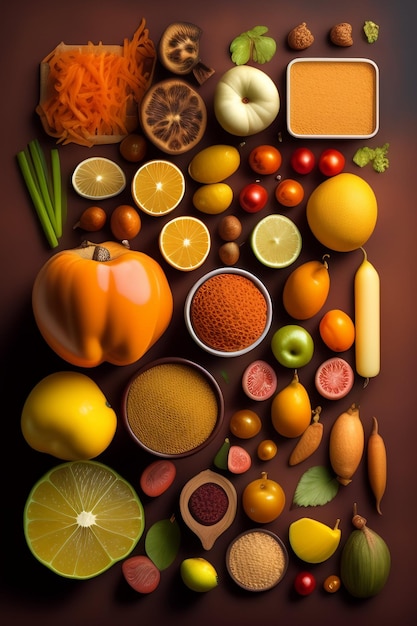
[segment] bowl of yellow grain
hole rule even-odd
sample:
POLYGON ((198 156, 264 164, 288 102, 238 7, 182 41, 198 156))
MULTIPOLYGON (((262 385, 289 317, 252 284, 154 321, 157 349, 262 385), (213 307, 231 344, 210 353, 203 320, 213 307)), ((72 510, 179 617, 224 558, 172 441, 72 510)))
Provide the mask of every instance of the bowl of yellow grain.
POLYGON ((257 347, 265 338, 270 328, 272 320, 272 302, 269 292, 260 279, 248 271, 238 268, 223 267, 212 271, 201 277, 190 290, 185 301, 184 313, 186 326, 190 335, 197 345, 210 354, 221 357, 235 357, 243 355, 257 347))
POLYGON ((226 553, 226 566, 229 574, 236 584, 247 591, 256 592, 266 591, 274 587, 282 580, 286 573, 289 559, 286 547, 282 540, 271 531, 261 528, 255 528, 243 532, 230 543, 226 553))
POLYGON ((198 364, 186 359, 173 357, 159 359, 148 364, 135 373, 128 383, 123 394, 122 413, 124 424, 131 438, 146 451, 157 456, 167 458, 184 457, 200 451, 216 436, 222 424, 224 413, 224 399, 218 383, 210 372, 198 364))
POLYGON ((347 139, 372 137, 379 131, 379 68, 372 60, 364 58, 316 58, 296 58, 287 65, 287 127, 290 134, 297 138, 332 138, 347 139))

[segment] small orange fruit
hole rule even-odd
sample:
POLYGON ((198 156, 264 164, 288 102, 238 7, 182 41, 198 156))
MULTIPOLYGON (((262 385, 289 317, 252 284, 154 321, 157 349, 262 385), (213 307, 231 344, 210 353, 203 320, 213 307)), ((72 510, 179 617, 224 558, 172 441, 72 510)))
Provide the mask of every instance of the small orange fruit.
POLYGON ((262 423, 258 414, 251 410, 247 409, 241 409, 233 413, 229 422, 229 427, 232 434, 241 439, 248 439, 256 436, 260 431, 262 427, 262 423))
POLYGON ((106 221, 107 217, 106 213, 101 207, 95 206, 91 206, 86 209, 82 213, 78 222, 74 225, 73 229, 80 228, 89 232, 94 232, 100 230, 104 225, 106 221))
POLYGON ((320 335, 326 346, 335 352, 342 352, 347 350, 353 345, 355 337, 355 327, 353 322, 349 315, 343 311, 338 309, 334 309, 327 311, 320 321, 319 328, 320 335))
POLYGON ((257 448, 257 455, 260 460, 265 461, 270 460, 276 456, 278 449, 276 444, 273 440, 265 439, 260 442, 257 448))
POLYGON ((114 237, 119 240, 130 240, 137 236, 141 229, 141 219, 138 212, 135 208, 129 205, 118 205, 113 211, 111 215, 110 224, 111 230, 114 237))

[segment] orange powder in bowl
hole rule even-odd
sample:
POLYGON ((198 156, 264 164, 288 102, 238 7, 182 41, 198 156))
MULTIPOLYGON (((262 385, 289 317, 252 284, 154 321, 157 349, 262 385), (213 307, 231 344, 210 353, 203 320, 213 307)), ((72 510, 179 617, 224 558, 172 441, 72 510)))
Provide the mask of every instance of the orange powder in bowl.
POLYGON ((219 273, 209 278, 198 287, 192 299, 190 307, 190 318, 193 329, 199 340, 211 349, 223 352, 235 352, 247 348, 256 342, 261 336, 266 328, 268 313, 267 302, 263 293, 251 279, 243 275, 231 273, 219 273))

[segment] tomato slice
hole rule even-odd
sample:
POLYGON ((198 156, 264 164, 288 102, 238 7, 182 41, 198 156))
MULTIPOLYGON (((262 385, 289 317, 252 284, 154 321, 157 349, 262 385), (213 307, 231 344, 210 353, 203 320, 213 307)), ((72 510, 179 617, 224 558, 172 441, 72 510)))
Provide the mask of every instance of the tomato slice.
POLYGON ((256 360, 250 364, 245 370, 242 377, 242 386, 246 395, 253 400, 260 401, 268 399, 275 393, 277 386, 277 377, 273 368, 266 362, 262 360, 256 360))
POLYGON ((146 467, 143 471, 140 478, 140 485, 142 490, 147 496, 154 497, 160 496, 163 493, 172 485, 176 475, 176 468, 173 462, 165 459, 155 461, 146 467))
POLYGON ((315 376, 315 385, 318 392, 325 398, 331 400, 337 400, 346 396, 352 388, 354 381, 354 373, 352 368, 347 361, 339 357, 333 357, 321 364, 317 370, 315 376))
POLYGON ((150 558, 144 555, 139 555, 128 558, 122 563, 122 572, 127 583, 136 591, 143 594, 151 593, 158 587, 160 580, 160 571, 151 560, 150 558))

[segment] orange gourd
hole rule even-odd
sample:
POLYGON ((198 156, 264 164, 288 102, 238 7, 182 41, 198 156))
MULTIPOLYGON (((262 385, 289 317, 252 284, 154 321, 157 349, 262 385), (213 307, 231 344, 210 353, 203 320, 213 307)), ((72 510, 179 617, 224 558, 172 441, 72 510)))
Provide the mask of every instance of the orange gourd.
POLYGON ((173 315, 173 297, 166 275, 156 260, 142 252, 132 250, 121 244, 111 241, 101 244, 86 243, 77 248, 61 251, 50 258, 40 270, 35 280, 32 293, 32 304, 35 320, 41 334, 50 347, 64 360, 79 367, 94 367, 105 361, 118 365, 127 365, 133 363, 143 356, 167 329, 173 315))
POLYGON ((288 277, 284 285, 283 294, 283 304, 285 309, 289 315, 298 320, 306 320, 311 318, 319 312, 324 305, 329 294, 330 286, 330 279, 327 261, 324 259, 329 255, 325 255, 322 261, 310 261, 306 262, 294 269, 288 277))

